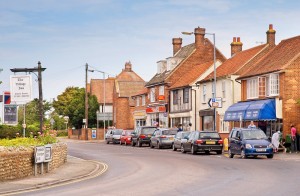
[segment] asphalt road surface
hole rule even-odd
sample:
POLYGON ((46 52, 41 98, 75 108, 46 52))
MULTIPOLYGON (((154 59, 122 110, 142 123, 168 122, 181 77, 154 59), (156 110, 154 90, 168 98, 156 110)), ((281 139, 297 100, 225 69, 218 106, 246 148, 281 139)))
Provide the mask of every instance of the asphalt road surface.
POLYGON ((256 159, 242 159, 237 156, 231 159, 223 155, 218 155, 211 153, 211 155, 200 154, 194 155, 188 153, 174 152, 170 149, 151 149, 145 146, 141 148, 114 144, 96 143, 92 143, 67 140, 69 154, 83 159, 100 161, 108 164, 109 168, 104 174, 95 178, 66 185, 23 194, 21 195, 41 195, 45 196, 62 195, 70 196, 93 195, 194 195, 264 195, 270 195, 274 196, 279 195, 300 195, 300 160, 277 160, 260 157, 256 159))

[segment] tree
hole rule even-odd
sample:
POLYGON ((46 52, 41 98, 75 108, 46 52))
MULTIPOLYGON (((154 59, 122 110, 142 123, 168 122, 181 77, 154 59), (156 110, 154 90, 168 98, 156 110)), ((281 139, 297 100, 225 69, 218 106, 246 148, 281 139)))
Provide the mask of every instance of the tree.
MULTIPOLYGON (((83 124, 83 120, 85 117, 85 90, 84 88, 74 87, 68 87, 62 94, 57 96, 57 100, 54 101, 53 104, 55 111, 58 115, 67 116, 69 117, 69 124, 77 128, 81 128, 83 124)), ((89 110, 88 115, 89 121, 88 119, 89 127, 95 126, 96 122, 96 111, 98 110, 99 106, 96 96, 92 95, 88 95, 89 110)))

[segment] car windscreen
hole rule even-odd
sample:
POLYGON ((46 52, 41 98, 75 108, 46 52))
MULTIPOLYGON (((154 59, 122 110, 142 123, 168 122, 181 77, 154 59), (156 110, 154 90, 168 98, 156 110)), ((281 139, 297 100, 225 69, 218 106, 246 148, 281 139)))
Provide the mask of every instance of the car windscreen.
POLYGON ((155 127, 150 127, 148 128, 143 128, 141 131, 142 134, 153 134, 156 129, 155 127))
POLYGON ((199 138, 205 139, 209 139, 213 138, 217 139, 220 138, 219 134, 215 132, 203 132, 205 133, 200 133, 199 138))
POLYGON ((177 134, 177 130, 162 130, 162 135, 176 135, 177 134))
POLYGON ((114 130, 113 133, 113 135, 121 135, 123 130, 114 130))
POLYGON ((250 140, 250 139, 252 140, 257 139, 255 140, 262 139, 267 139, 267 137, 265 133, 261 130, 245 130, 241 133, 243 134, 243 139, 250 140))
POLYGON ((190 135, 190 132, 182 132, 182 138, 187 137, 190 135))
POLYGON ((125 131, 125 134, 126 136, 131 135, 132 131, 125 131))

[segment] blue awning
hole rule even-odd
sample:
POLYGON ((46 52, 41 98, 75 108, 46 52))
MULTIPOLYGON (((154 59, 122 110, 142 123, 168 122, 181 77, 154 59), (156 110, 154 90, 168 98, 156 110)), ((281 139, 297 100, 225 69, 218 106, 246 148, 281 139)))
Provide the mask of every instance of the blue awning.
POLYGON ((259 100, 243 102, 240 102, 232 105, 226 110, 225 114, 224 121, 240 121, 240 115, 243 121, 258 120, 276 120, 276 118, 275 99, 267 99, 265 100, 259 100))

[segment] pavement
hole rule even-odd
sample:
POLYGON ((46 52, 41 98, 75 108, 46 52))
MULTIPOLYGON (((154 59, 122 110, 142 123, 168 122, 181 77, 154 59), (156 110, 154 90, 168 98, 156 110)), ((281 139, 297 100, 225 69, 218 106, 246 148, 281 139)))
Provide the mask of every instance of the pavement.
MULTIPOLYGON (((44 189, 49 188, 55 186, 59 186, 88 179, 93 178, 102 174, 108 169, 108 165, 104 163, 99 162, 90 160, 84 160, 76 157, 68 156, 67 159, 67 163, 56 169, 42 175, 32 176, 21 179, 12 180, 6 181, 0 183, 0 195, 10 195, 44 189)), ((288 153, 281 152, 275 153, 273 159, 277 160, 292 161, 300 161, 300 153, 288 153)), ((228 156, 225 151, 224 156, 228 156)))

